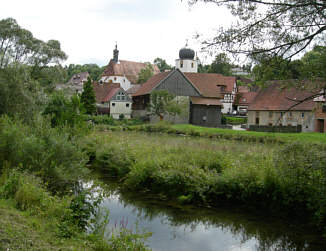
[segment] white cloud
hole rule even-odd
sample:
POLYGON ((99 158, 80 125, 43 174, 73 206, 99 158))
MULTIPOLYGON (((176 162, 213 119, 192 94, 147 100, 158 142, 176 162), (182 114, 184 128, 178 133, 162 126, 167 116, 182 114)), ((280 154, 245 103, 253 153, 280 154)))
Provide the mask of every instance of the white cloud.
POLYGON ((65 63, 96 63, 102 65, 106 64, 112 57, 112 51, 117 40, 121 59, 140 61, 153 61, 157 56, 165 59, 174 66, 174 61, 178 56, 179 49, 185 45, 187 38, 191 47, 198 51, 201 47, 196 41, 191 39, 196 32, 209 33, 218 26, 229 23, 232 17, 223 9, 219 8, 213 4, 198 4, 191 8, 187 5, 186 1, 174 0, 80 0, 63 0, 51 1, 31 0, 27 1, 19 0, 11 0, 2 3, 1 8, 0 18, 14 17, 21 26, 33 32, 34 36, 42 40, 55 39, 60 41, 63 50, 68 54, 69 58, 65 63))

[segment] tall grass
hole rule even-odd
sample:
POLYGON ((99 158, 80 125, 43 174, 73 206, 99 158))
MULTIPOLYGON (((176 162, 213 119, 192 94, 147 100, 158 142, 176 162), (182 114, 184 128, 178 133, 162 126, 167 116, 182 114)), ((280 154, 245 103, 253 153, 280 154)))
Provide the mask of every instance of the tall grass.
POLYGON ((96 142, 96 149, 89 149, 93 153, 94 167, 112 176, 118 177, 121 183, 122 188, 137 191, 149 191, 177 200, 181 203, 193 203, 217 206, 223 202, 239 203, 245 205, 298 218, 304 218, 321 228, 325 228, 326 204, 326 151, 325 147, 313 144, 293 143, 283 146, 267 144, 238 142, 223 140, 213 140, 180 136, 178 137, 165 135, 148 135, 140 133, 120 132, 94 135, 85 140, 84 148, 88 149, 89 142, 96 142))

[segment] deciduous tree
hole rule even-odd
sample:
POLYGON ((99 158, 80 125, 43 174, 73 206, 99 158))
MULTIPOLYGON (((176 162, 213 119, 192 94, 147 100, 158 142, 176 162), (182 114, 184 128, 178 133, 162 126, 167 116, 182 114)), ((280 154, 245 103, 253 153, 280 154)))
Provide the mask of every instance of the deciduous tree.
POLYGON ((153 76, 153 69, 154 71, 152 64, 148 63, 147 63, 145 68, 141 69, 140 74, 139 72, 137 83, 140 84, 145 83, 149 78, 153 76))
POLYGON ((306 49, 310 44, 325 40, 326 20, 326 1, 320 0, 188 0, 189 4, 194 4, 198 2, 214 3, 220 6, 226 6, 235 17, 235 21, 229 28, 220 27, 215 37, 203 41, 204 46, 210 48, 218 47, 232 53, 244 53, 251 56, 262 53, 280 56, 284 58, 290 58, 306 49))

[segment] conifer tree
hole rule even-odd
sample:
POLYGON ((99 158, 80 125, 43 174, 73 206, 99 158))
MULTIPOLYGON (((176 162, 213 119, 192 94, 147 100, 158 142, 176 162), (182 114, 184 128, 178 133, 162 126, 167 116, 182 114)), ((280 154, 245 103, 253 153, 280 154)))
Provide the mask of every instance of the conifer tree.
POLYGON ((87 81, 88 82, 85 82, 83 87, 83 91, 81 95, 81 102, 83 105, 85 109, 87 114, 94 114, 96 111, 96 102, 95 95, 92 83, 90 76, 87 81))

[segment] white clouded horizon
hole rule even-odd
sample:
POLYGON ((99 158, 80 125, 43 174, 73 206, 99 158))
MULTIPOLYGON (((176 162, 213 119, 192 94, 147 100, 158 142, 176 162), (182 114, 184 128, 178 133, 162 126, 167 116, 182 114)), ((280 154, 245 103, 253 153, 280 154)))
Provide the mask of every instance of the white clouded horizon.
MULTIPOLYGON (((192 38, 198 32, 209 36, 218 26, 230 24, 232 17, 228 11, 213 4, 200 3, 190 8, 186 1, 174 0, 96 0, 89 1, 85 0, 59 0, 55 1, 37 0, 13 0, 2 3, 0 19, 11 17, 15 19, 20 26, 32 32, 35 37, 45 41, 52 39, 60 41, 62 50, 68 55, 68 60, 62 64, 76 64, 95 63, 102 66, 107 64, 112 57, 112 52, 117 41, 120 59, 143 62, 152 62, 157 57, 165 59, 169 64, 174 65, 174 61, 178 56, 179 49, 183 47, 188 39, 190 47, 199 52, 201 47, 198 41, 192 38)), ((199 54, 200 59, 205 62, 205 54, 199 54)))

